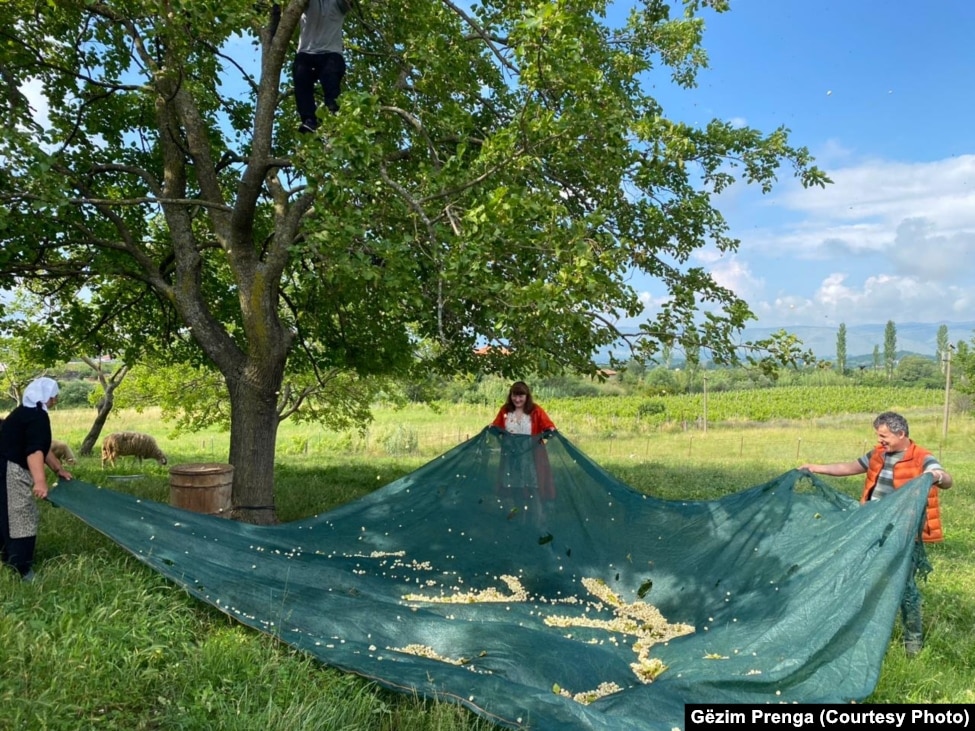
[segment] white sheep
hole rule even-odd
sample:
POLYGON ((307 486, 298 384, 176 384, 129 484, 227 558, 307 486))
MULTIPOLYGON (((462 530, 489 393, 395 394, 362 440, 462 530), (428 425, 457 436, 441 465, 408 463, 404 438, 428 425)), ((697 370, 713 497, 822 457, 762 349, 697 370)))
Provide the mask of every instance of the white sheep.
POLYGON ((50 450, 59 460, 63 464, 74 464, 76 460, 75 456, 69 445, 65 442, 52 439, 50 450))
POLYGON ((135 432, 120 432, 111 434, 105 437, 102 443, 101 455, 102 467, 104 468, 106 461, 114 467, 116 458, 123 456, 134 456, 139 459, 140 465, 144 458, 156 459, 160 465, 167 465, 167 458, 158 446, 153 437, 147 434, 135 432))

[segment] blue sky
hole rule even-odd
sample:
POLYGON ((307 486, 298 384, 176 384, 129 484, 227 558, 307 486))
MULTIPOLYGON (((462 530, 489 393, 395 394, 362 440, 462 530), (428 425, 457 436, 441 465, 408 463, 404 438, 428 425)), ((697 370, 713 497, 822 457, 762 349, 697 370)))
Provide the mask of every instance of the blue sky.
MULTIPOLYGON (((704 44, 711 60, 694 90, 678 90, 663 81, 653 89, 668 116, 701 126, 716 117, 770 132, 782 124, 791 130, 791 143, 807 147, 834 183, 825 189, 804 190, 785 171, 771 195, 738 185, 717 200, 741 245, 738 253, 721 255, 706 251, 693 263, 707 266, 719 282, 732 288, 750 304, 760 327, 827 326, 893 322, 949 323, 975 320, 975 96, 971 92, 975 71, 975 1, 951 0, 923 3, 900 0, 732 0, 730 13, 706 12, 704 44)), ((649 281, 639 284, 650 307, 666 294, 649 281)))

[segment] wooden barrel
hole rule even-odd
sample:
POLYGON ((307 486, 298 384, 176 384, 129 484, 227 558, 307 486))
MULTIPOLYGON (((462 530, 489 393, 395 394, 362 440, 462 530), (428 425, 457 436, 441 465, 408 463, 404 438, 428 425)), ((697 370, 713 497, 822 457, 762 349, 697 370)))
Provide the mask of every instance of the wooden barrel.
POLYGON ((232 504, 233 465, 218 463, 189 463, 176 465, 170 467, 170 501, 172 506, 195 512, 229 518, 232 504))

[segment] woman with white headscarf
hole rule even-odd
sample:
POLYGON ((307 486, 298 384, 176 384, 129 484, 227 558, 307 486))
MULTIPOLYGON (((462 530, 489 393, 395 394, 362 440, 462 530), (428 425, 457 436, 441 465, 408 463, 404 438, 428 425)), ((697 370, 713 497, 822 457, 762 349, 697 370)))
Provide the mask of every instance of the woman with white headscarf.
POLYGON ((56 403, 59 389, 55 379, 43 377, 32 381, 25 390, 22 401, 0 425, 0 534, 3 562, 15 568, 26 581, 33 578, 32 566, 39 520, 39 511, 34 497, 44 500, 48 494, 45 463, 62 479, 71 480, 71 474, 64 469, 56 455, 51 450, 52 434, 48 408, 56 403))

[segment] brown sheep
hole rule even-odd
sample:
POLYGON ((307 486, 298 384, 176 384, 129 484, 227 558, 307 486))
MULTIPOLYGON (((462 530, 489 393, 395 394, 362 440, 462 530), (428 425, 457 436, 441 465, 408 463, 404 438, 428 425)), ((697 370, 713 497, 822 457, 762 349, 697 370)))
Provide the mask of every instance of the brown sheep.
POLYGON ((103 469, 106 461, 114 467, 116 458, 123 456, 134 456, 139 459, 140 465, 144 458, 156 459, 160 465, 167 465, 167 458, 158 446, 153 437, 147 434, 132 432, 121 432, 111 434, 105 437, 102 443, 101 458, 103 469))
POLYGON ((62 441, 52 439, 50 451, 57 457, 62 464, 74 464, 76 461, 75 455, 68 444, 62 441))

